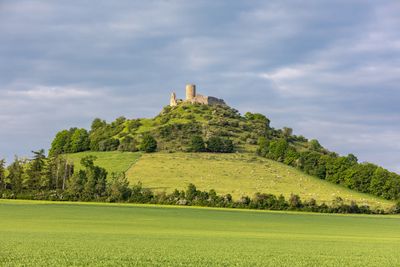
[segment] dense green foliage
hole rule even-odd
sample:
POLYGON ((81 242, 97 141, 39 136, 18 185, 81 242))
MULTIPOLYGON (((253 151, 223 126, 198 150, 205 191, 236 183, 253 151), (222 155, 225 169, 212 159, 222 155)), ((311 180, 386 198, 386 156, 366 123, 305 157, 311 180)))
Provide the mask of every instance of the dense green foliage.
POLYGON ((212 136, 205 142, 201 136, 196 135, 191 138, 191 140, 188 151, 191 152, 201 152, 222 153, 230 153, 234 152, 234 145, 232 141, 233 140, 223 138, 216 136, 212 136))
POLYGON ((268 212, 244 210, 177 207, 121 204, 69 203, 53 202, 0 200, 0 213, 3 217, 0 221, 0 266, 7 266, 202 266, 400 266, 400 227, 400 216, 387 216, 314 214, 290 212, 268 212))
POLYGON ((224 139, 216 136, 213 136, 208 139, 206 143, 207 145, 206 149, 208 152, 219 153, 230 153, 234 152, 234 146, 232 141, 228 139, 224 139))
POLYGON ((205 142, 204 141, 202 137, 198 135, 192 136, 190 144, 189 149, 190 152, 205 152, 206 150, 205 142))
POLYGON ((143 136, 140 146, 140 150, 148 153, 155 152, 157 148, 157 143, 156 139, 152 136, 148 134, 147 134, 143 136))
MULTIPOLYGON (((196 185, 189 184, 185 191, 176 190, 169 195, 164 192, 156 194, 145 187, 144 189, 140 183, 133 187, 129 201, 136 203, 164 204, 173 205, 207 206, 210 207, 221 207, 270 210, 289 210, 306 211, 330 213, 364 213, 368 214, 373 213, 384 213, 384 210, 372 210, 367 206, 359 206, 354 202, 346 205, 340 197, 335 199, 331 206, 324 204, 318 205, 314 199, 307 201, 302 201, 298 195, 292 194, 287 201, 283 195, 277 196, 272 194, 256 193, 252 198, 244 196, 235 202, 230 194, 224 195, 218 195, 212 188, 209 192, 197 190, 196 185)), ((391 211, 393 214, 397 208, 391 211)))
POLYGON ((49 154, 54 155, 65 153, 74 153, 88 150, 90 142, 88 132, 84 129, 72 128, 69 130, 63 130, 57 133, 51 145, 51 148, 49 154))
POLYGON ((1 160, 0 161, 0 188, 5 188, 5 180, 6 176, 5 169, 5 160, 3 159, 1 160))
MULTIPOLYGON (((172 151, 192 151, 192 137, 197 136, 202 138, 205 143, 210 142, 210 151, 219 152, 232 151, 236 148, 245 151, 255 149, 258 136, 267 134, 271 130, 268 119, 264 115, 248 113, 244 116, 240 115, 237 110, 224 106, 213 106, 183 103, 175 107, 165 107, 161 113, 152 119, 135 119, 129 120, 123 117, 119 117, 113 122, 109 123, 98 118, 94 120, 88 133, 89 146, 85 140, 84 145, 74 147, 75 150, 83 151, 87 150, 96 151, 136 151, 141 149, 143 138, 149 135, 153 136, 158 143, 157 150, 172 151), (214 148, 214 141, 223 139, 224 145, 218 144, 214 148)), ((77 129, 73 127, 69 130, 63 130, 58 133, 52 143, 51 154, 58 153, 71 153, 71 139, 77 129)), ((82 132, 80 136, 86 136, 82 132)))
POLYGON ((322 148, 318 141, 312 139, 309 143, 309 149, 304 151, 297 151, 295 146, 283 138, 269 141, 265 138, 260 138, 258 142, 259 146, 257 150, 258 154, 284 163, 298 168, 306 173, 320 178, 336 184, 340 184, 357 191, 371 194, 388 199, 400 199, 400 175, 389 171, 370 163, 359 163, 356 157, 350 153, 348 156, 339 156, 335 153, 329 152, 322 148))

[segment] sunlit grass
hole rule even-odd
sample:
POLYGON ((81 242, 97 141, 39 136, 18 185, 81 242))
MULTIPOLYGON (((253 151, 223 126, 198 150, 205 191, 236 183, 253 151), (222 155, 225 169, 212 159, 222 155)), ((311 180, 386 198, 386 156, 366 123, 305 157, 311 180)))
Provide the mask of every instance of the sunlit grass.
POLYGON ((83 157, 88 156, 96 156, 95 164, 104 168, 108 171, 109 175, 113 172, 125 172, 140 158, 141 154, 140 152, 121 152, 117 151, 105 152, 93 152, 89 151, 87 152, 83 152, 71 154, 67 154, 66 157, 68 160, 73 162, 74 164, 75 171, 82 168, 80 161, 83 157))
POLYGON ((230 154, 190 153, 155 153, 153 154, 144 154, 141 159, 128 170, 127 176, 132 185, 141 181, 144 186, 159 191, 171 192, 175 189, 185 189, 189 183, 193 183, 201 190, 215 189, 220 194, 232 194, 236 199, 244 195, 253 196, 256 192, 269 193, 277 195, 282 194, 287 197, 292 193, 300 195, 304 199, 314 198, 319 202, 325 202, 330 203, 334 198, 339 196, 348 202, 354 200, 359 204, 367 204, 371 206, 389 208, 395 203, 366 194, 358 193, 348 189, 305 174, 296 169, 277 162, 252 155, 240 153, 230 154))
POLYGON ((0 266, 7 266, 192 266, 400 266, 400 238, 400 216, 330 215, 326 214, 244 211, 225 209, 182 208, 145 205, 82 203, 61 203, 0 200, 0 213, 3 217, 0 221, 0 266))

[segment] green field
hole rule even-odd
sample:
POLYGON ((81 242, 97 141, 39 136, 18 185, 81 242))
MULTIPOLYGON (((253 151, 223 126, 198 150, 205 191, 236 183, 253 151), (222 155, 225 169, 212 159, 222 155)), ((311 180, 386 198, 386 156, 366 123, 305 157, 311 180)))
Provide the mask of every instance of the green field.
POLYGON ((80 159, 86 156, 94 156, 98 159, 95 160, 96 165, 98 165, 106 169, 110 175, 113 172, 125 172, 140 158, 141 154, 140 152, 121 152, 117 151, 105 152, 93 152, 89 151, 87 152, 83 152, 71 154, 67 154, 66 158, 74 163, 75 170, 81 169, 80 159))
POLYGON ((256 192, 277 194, 282 194, 287 198, 292 193, 300 195, 304 199, 315 198, 319 203, 324 202, 330 204, 335 197, 340 196, 347 202, 354 200, 359 204, 366 204, 372 207, 377 207, 388 209, 395 204, 391 201, 385 200, 366 194, 356 192, 348 189, 305 174, 296 169, 277 162, 245 153, 223 154, 197 153, 154 153, 150 154, 109 152, 84 152, 75 154, 69 154, 68 158, 74 161, 76 168, 80 168, 79 162, 82 157, 88 155, 94 155, 98 158, 95 163, 107 169, 109 173, 114 172, 125 172, 132 186, 140 181, 144 187, 150 188, 155 191, 162 191, 171 192, 175 189, 185 189, 189 183, 193 183, 201 190, 215 189, 220 194, 231 194, 236 199, 244 195, 253 196, 256 192))
POLYGON ((0 266, 183 266, 400 266, 400 216, 334 215, 303 213, 292 213, 221 209, 119 204, 61 203, 52 202, 0 200, 0 266))

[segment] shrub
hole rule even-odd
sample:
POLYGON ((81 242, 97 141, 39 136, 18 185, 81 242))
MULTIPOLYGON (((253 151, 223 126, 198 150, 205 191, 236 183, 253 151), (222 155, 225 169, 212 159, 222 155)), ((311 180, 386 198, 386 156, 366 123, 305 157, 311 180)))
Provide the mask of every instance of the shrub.
POLYGON ((120 151, 124 151, 133 152, 137 151, 136 142, 133 137, 127 136, 120 142, 120 143, 118 147, 119 152, 120 151))
POLYGON ((140 149, 141 151, 145 151, 147 153, 155 152, 157 148, 157 142, 154 137, 148 134, 146 134, 145 136, 144 134, 142 141, 140 145, 140 149))
POLYGON ((99 151, 113 151, 117 150, 120 143, 118 139, 111 138, 99 142, 99 151))
POLYGON ((228 139, 223 139, 219 137, 215 136, 214 137, 210 137, 207 142, 207 151, 217 153, 232 153, 234 150, 234 146, 232 141, 228 139))
POLYGON ((196 152, 202 152, 206 151, 205 143, 202 137, 197 135, 191 138, 190 144, 189 151, 196 152))

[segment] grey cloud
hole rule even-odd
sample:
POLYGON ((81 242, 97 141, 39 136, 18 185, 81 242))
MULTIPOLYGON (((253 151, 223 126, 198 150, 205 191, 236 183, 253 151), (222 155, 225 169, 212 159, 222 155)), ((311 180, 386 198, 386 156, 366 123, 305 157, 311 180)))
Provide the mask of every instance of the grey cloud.
POLYGON ((400 166, 396 161, 400 156, 399 148, 390 144, 399 142, 395 133, 399 131, 398 102, 400 35, 398 31, 400 6, 397 1, 310 1, 305 3, 297 1, 146 1, 1 1, 0 6, 0 110, 0 154, 10 160, 14 153, 27 154, 32 149, 49 146, 50 140, 57 130, 73 126, 88 127, 95 116, 111 120, 121 115, 128 117, 155 116, 167 102, 170 90, 182 94, 185 82, 195 82, 204 94, 219 96, 242 112, 249 111, 265 113, 276 127, 292 126, 296 133, 318 139, 331 150, 359 155, 360 159, 379 163, 393 170, 399 170, 400 166))

